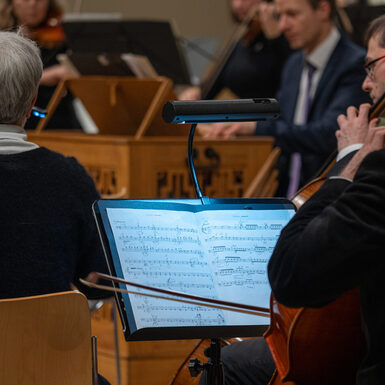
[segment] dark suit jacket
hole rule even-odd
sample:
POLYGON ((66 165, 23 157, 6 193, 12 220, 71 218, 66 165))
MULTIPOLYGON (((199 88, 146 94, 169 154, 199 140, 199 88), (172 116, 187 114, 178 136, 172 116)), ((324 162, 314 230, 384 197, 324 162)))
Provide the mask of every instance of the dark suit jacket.
POLYGON ((346 112, 346 108, 351 105, 357 106, 362 103, 370 101, 369 97, 362 91, 361 86, 365 77, 364 62, 365 51, 345 38, 341 37, 325 68, 317 88, 309 113, 308 123, 304 125, 297 125, 293 123, 304 59, 302 51, 294 53, 287 61, 283 71, 281 87, 277 95, 281 110, 280 118, 270 122, 261 122, 257 124, 256 135, 274 136, 276 145, 282 148, 282 155, 279 166, 280 172, 280 186, 279 193, 284 194, 288 181, 288 170, 290 155, 295 152, 301 153, 302 161, 301 185, 312 179, 328 156, 337 146, 335 135, 338 125, 336 120, 339 114, 346 112))
POLYGON ((352 183, 341 179, 333 179, 326 181, 319 191, 302 207, 282 232, 268 266, 269 278, 273 292, 279 302, 291 307, 312 306, 321 306, 333 300, 349 289, 359 287, 360 293, 363 328, 366 337, 368 353, 358 374, 357 385, 372 385, 385 384, 385 289, 384 285, 385 267, 384 249, 385 237, 385 149, 368 155, 361 165, 352 183))
POLYGON ((242 42, 238 43, 235 48, 206 98, 211 99, 222 89, 226 87, 230 89, 234 94, 241 98, 270 97, 274 97, 279 87, 283 65, 287 57, 290 55, 291 51, 285 38, 281 36, 275 39, 268 39, 261 33, 255 39, 251 45, 246 45, 242 42))

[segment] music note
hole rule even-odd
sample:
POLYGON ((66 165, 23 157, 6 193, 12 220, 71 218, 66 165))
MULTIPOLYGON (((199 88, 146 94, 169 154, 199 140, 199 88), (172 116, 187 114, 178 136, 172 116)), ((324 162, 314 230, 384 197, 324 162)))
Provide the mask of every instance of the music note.
MULTIPOLYGON (((266 266, 281 230, 287 222, 287 217, 267 219, 262 212, 226 211, 204 211, 198 212, 159 210, 127 210, 120 212, 110 209, 109 218, 121 264, 124 279, 151 286, 184 292, 210 298, 231 298, 240 303, 257 304, 264 307, 269 307, 268 301, 270 289, 267 280, 266 266)), ((235 324, 255 323, 255 318, 244 315, 234 315, 227 311, 212 309, 208 310, 198 305, 183 305, 152 298, 145 301, 140 296, 129 295, 135 320, 142 323, 137 327, 202 325, 235 324)))

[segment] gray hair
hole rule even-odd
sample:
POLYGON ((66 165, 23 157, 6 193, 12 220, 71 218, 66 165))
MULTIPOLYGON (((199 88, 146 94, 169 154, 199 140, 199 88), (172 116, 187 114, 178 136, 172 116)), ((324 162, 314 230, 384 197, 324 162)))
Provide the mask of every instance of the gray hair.
POLYGON ((42 62, 40 58, 40 52, 35 43, 28 39, 23 37, 20 31, 18 33, 10 32, 0 31, 0 123, 7 124, 17 123, 26 116, 37 92, 43 69, 42 62))

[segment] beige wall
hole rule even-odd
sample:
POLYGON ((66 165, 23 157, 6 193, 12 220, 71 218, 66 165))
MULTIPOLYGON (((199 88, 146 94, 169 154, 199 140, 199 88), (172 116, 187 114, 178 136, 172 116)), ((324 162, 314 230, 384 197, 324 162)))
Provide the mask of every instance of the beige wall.
POLYGON ((120 12, 125 18, 168 20, 174 20, 181 35, 187 37, 216 37, 223 41, 231 36, 233 25, 230 19, 227 0, 119 0, 61 0, 67 12, 71 12, 79 10, 82 12, 120 12))

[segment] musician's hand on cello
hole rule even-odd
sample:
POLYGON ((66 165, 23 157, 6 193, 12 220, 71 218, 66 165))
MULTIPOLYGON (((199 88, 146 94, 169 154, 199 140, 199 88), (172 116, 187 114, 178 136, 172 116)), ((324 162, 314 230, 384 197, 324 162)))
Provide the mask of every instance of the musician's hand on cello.
POLYGON ((378 126, 377 128, 378 118, 371 120, 368 127, 368 132, 362 147, 355 155, 340 175, 341 177, 353 180, 354 177, 359 167, 366 156, 375 151, 385 148, 385 126, 378 126))
POLYGON ((337 119, 340 129, 336 131, 336 135, 338 142, 338 152, 345 148, 351 145, 364 143, 365 138, 367 134, 369 126, 369 114, 371 105, 367 103, 361 105, 358 110, 355 106, 350 106, 347 111, 346 115, 340 114, 337 119))

